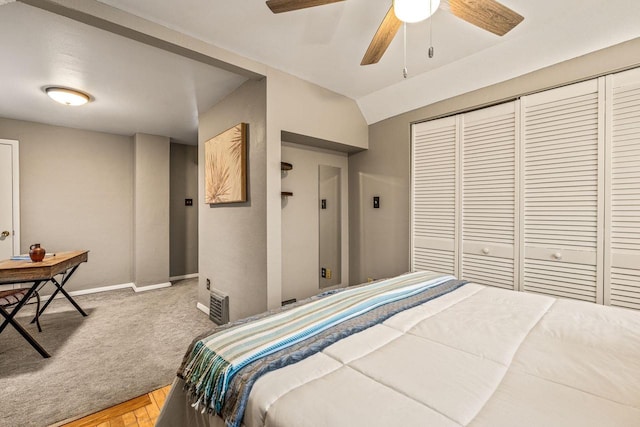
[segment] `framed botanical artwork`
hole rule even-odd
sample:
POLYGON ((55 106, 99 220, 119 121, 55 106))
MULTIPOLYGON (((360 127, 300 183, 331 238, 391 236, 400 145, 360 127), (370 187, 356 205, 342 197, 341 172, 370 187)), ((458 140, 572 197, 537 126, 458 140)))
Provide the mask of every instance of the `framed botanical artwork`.
POLYGON ((240 123, 205 142, 205 203, 212 204, 234 203, 247 201, 246 187, 247 173, 246 167, 247 163, 246 155, 247 151, 247 136, 248 124, 240 123))

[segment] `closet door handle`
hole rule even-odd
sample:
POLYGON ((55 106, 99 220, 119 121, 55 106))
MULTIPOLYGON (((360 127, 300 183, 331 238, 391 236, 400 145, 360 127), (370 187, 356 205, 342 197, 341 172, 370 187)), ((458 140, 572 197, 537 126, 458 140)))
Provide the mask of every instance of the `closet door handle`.
POLYGON ((488 248, 483 248, 482 251, 483 254, 488 255, 490 253, 490 249, 488 248))
POLYGON ((553 258, 557 260, 561 260, 562 258, 562 254, 559 252, 553 254, 553 258))

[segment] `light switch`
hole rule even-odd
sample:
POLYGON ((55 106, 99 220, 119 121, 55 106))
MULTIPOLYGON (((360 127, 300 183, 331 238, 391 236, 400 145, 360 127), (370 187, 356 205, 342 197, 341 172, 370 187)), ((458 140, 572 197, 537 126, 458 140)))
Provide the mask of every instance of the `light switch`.
POLYGON ((380 197, 378 196, 374 196, 373 199, 373 208, 378 209, 376 208, 380 208, 380 197))

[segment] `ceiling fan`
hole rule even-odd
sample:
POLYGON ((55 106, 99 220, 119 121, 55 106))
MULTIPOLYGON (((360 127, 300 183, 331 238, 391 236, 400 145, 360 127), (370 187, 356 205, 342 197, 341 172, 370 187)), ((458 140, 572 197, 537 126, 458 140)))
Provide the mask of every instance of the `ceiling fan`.
MULTIPOLYGON (((520 23, 524 17, 495 0, 445 0, 449 5, 450 11, 456 16, 476 26, 499 36, 504 35, 520 23)), ((392 5, 383 20, 373 38, 362 60, 361 65, 375 64, 380 60, 403 23, 397 16, 394 6, 399 0, 393 0, 392 5)), ((279 13, 314 7, 343 1, 345 0, 269 0, 265 2, 273 13, 279 13)), ((428 9, 430 0, 422 0, 428 9)), ((432 0, 432 4, 439 4, 432 0)), ((428 10, 427 17, 431 15, 428 10)))

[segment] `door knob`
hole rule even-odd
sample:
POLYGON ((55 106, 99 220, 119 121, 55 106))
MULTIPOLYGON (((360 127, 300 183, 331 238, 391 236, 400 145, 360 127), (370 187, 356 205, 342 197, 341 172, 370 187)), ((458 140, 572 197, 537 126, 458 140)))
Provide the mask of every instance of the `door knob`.
POLYGON ((482 251, 483 254, 488 255, 490 253, 490 249, 488 248, 483 248, 482 251))
POLYGON ((10 236, 11 233, 8 231, 3 231, 0 235, 2 238, 6 238, 6 237, 10 236))
POLYGON ((558 252, 556 253, 554 253, 553 256, 554 259, 558 260, 562 259, 562 254, 558 252))

